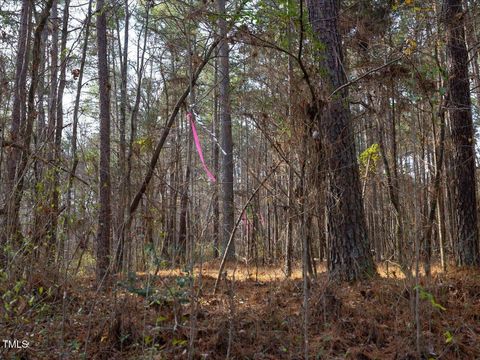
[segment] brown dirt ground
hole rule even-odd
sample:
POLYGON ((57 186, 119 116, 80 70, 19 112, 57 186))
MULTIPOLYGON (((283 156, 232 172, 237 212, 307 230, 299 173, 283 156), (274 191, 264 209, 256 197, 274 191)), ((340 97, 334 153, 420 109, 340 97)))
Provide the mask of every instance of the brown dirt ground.
MULTIPOLYGON (((303 289, 300 270, 296 270, 291 279, 285 280, 281 269, 268 267, 255 268, 238 265, 234 273, 230 264, 227 269, 227 279, 222 280, 217 295, 211 294, 219 263, 209 263, 195 270, 194 290, 197 306, 192 306, 188 277, 179 270, 161 270, 156 278, 144 273, 137 274, 135 280, 116 279, 116 284, 122 284, 107 292, 96 292, 93 277, 85 276, 68 281, 67 286, 54 288, 41 273, 37 275, 37 281, 30 289, 55 288, 49 295, 44 291, 37 305, 24 304, 20 300, 14 316, 6 320, 4 310, 0 322, 0 339, 29 339, 29 348, 6 351, 0 344, 0 359, 56 359, 63 352, 63 359, 187 359, 192 323, 195 330, 194 359, 225 359, 229 346, 229 334, 231 332, 230 359, 304 359, 303 289), (149 282, 151 286, 149 296, 141 292, 149 282)), ((379 267, 381 277, 354 284, 329 285, 320 265, 318 278, 312 282, 310 289, 308 339, 309 358, 317 359, 417 359, 414 307, 415 296, 414 283, 399 276, 398 270, 379 267)), ((420 301, 421 347, 423 359, 480 359, 480 270, 451 270, 445 275, 437 270, 430 279, 422 277, 420 281, 424 296, 420 301)))

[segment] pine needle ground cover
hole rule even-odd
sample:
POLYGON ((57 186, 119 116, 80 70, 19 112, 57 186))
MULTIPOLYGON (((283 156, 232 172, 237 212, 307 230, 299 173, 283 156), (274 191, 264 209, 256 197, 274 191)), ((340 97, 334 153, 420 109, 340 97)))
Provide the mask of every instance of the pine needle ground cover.
MULTIPOLYGON (((68 359, 185 359, 190 352, 194 359, 225 359, 228 350, 231 359, 302 359, 304 350, 303 333, 303 295, 301 271, 296 268, 291 279, 285 280, 281 269, 265 267, 256 269, 238 265, 235 272, 230 265, 216 295, 212 295, 218 263, 210 263, 194 270, 193 275, 181 270, 160 270, 157 275, 142 273, 116 278, 111 290, 104 292, 96 291, 94 276, 86 273, 59 286, 44 274, 37 274, 28 286, 22 283, 9 290, 2 281, 2 299, 0 339, 28 340, 28 348, 2 349, 1 359, 50 359, 62 357, 68 359)), ((312 359, 415 359, 416 330, 414 312, 415 286, 393 269, 381 266, 380 278, 348 285, 332 286, 319 266, 319 276, 309 286, 310 298, 308 312, 309 353, 312 359)), ((421 341, 425 359, 475 359, 480 357, 480 272, 452 270, 448 274, 436 273, 430 278, 422 277, 419 284, 421 317, 421 341)))

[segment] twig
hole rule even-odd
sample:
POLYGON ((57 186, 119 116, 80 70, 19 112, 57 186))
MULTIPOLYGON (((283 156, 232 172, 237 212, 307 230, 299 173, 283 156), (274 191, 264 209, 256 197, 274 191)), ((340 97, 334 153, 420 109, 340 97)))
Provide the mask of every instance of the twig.
POLYGON ((345 88, 350 86, 359 81, 365 77, 386 67, 402 59, 402 55, 382 65, 372 69, 352 80, 342 85, 333 91, 329 96, 329 100, 337 93, 345 88))
POLYGON ((57 164, 52 160, 50 160, 46 159, 41 156, 36 154, 32 151, 21 144, 7 140, 3 140, 2 147, 10 147, 17 148, 23 151, 33 158, 47 164, 51 165, 64 172, 68 174, 82 183, 88 186, 91 186, 88 182, 81 178, 76 175, 69 170, 57 164))

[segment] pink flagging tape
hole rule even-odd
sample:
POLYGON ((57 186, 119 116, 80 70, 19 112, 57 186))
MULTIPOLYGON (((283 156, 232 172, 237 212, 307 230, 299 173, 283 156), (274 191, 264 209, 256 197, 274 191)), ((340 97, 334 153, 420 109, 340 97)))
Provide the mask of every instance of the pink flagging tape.
POLYGON ((244 212, 243 210, 242 218, 244 225, 246 235, 247 234, 250 232, 250 223, 249 223, 246 213, 246 209, 244 212))
POLYGON ((265 221, 263 216, 261 212, 259 212, 259 216, 261 224, 264 226, 265 226, 265 221))
POLYGON ((187 117, 189 120, 191 127, 194 140, 197 151, 203 167, 208 177, 212 182, 216 182, 216 178, 215 177, 209 170, 206 164, 204 159, 202 150, 197 132, 193 116, 191 112, 187 112, 187 117))

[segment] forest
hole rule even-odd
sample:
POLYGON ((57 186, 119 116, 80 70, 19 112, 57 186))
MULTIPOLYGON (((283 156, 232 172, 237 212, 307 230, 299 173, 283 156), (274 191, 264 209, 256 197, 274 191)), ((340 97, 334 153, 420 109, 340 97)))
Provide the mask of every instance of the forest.
POLYGON ((480 359, 480 251, 479 218, 480 36, 480 2, 469 0, 0 0, 0 360, 61 359, 256 359, 390 359, 394 360, 480 359))

